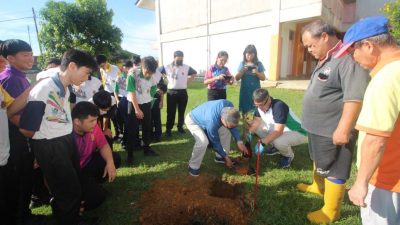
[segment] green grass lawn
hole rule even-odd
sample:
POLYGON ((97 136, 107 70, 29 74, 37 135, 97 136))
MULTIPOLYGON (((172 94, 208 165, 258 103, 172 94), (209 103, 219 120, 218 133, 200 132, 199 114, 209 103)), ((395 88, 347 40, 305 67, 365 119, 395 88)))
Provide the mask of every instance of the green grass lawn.
MULTIPOLYGON (((100 208, 87 214, 100 216, 104 225, 118 225, 139 224, 140 207, 138 203, 141 193, 147 190, 155 179, 161 179, 175 176, 179 174, 187 174, 187 166, 191 153, 194 141, 189 132, 184 135, 177 134, 175 128, 170 139, 162 138, 161 142, 153 144, 152 147, 159 153, 160 157, 144 157, 142 152, 135 152, 134 167, 125 167, 126 155, 119 144, 115 144, 114 148, 121 153, 123 161, 122 167, 118 171, 118 176, 115 182, 104 186, 113 194, 100 208)), ((280 169, 277 165, 280 156, 262 156, 260 166, 259 189, 258 193, 257 208, 250 217, 249 224, 260 225, 295 225, 310 224, 306 218, 306 213, 319 209, 323 204, 322 198, 317 197, 297 191, 296 184, 300 182, 311 182, 311 174, 312 166, 309 158, 307 144, 295 147, 295 157, 291 167, 286 169, 280 169)), ((245 184, 248 191, 252 193, 255 182, 255 176, 239 176, 221 164, 214 163, 213 159, 214 155, 212 151, 207 151, 201 169, 201 174, 207 173, 227 179, 233 179, 245 184)), ((278 98, 286 102, 297 115, 301 117, 301 103, 304 91, 269 88, 269 92, 274 98, 278 98)), ((341 219, 333 224, 342 225, 354 225, 361 224, 359 216, 359 208, 351 204, 346 196, 343 205, 341 219)), ((189 101, 186 112, 189 112, 191 108, 206 101, 207 97, 206 87, 199 83, 192 83, 189 89, 189 101)), ((227 91, 228 99, 238 106, 239 86, 230 86, 227 91)), ((47 214, 51 213, 50 207, 42 207, 34 210, 34 213, 47 214)), ((162 120, 165 126, 166 116, 166 106, 162 111, 162 120)), ((239 153, 233 153, 234 157, 239 153)), ((237 147, 232 144, 233 149, 237 147)), ((352 177, 354 177, 354 167, 352 177)))

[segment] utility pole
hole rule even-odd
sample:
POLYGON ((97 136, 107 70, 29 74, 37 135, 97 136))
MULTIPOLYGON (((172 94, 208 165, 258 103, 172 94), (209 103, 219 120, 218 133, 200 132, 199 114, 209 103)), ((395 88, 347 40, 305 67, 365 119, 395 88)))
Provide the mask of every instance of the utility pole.
POLYGON ((32 6, 33 17, 35 25, 37 37, 38 43, 39 45, 40 55, 42 55, 42 48, 41 43, 39 37, 37 23, 36 19, 36 15, 33 7, 32 6))
POLYGON ((30 29, 29 25, 27 25, 28 32, 29 42, 30 46, 32 46, 31 42, 30 29))

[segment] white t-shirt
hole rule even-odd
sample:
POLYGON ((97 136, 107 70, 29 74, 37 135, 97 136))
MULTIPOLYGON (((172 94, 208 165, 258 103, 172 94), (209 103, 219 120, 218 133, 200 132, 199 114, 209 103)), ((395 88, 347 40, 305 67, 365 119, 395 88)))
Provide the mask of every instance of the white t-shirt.
POLYGON ((104 89, 105 90, 110 93, 113 93, 114 91, 115 84, 120 73, 120 71, 118 67, 114 65, 108 64, 106 65, 110 66, 105 70, 101 68, 100 70, 104 84, 105 84, 104 89))
POLYGON ((60 72, 60 67, 55 67, 53 68, 52 68, 39 72, 36 77, 36 81, 38 81, 42 79, 50 77, 56 73, 60 72))
POLYGON ((0 138, 0 166, 2 166, 6 165, 10 154, 9 153, 10 148, 9 137, 8 122, 7 111, 7 107, 10 106, 13 101, 13 98, 0 86, 0 138))
POLYGON ((64 88, 57 75, 45 79, 37 84, 31 91, 28 98, 28 102, 21 117, 20 124, 21 128, 31 131, 35 131, 33 139, 50 139, 63 136, 72 133, 72 125, 71 112, 69 98, 70 94, 68 88, 64 88))
MULTIPOLYGON (((144 104, 152 101, 153 100, 153 96, 151 96, 151 89, 152 87, 157 85, 160 80, 162 75, 159 71, 157 71, 148 79, 144 78, 141 72, 138 74, 134 74, 128 75, 127 80, 127 92, 131 92, 135 91, 136 97, 138 104, 144 104)), ((130 102, 132 102, 132 100, 128 94, 126 99, 130 102)))
POLYGON ((76 103, 82 102, 83 101, 87 101, 92 98, 95 93, 98 92, 98 91, 102 84, 100 80, 97 78, 92 76, 91 79, 84 82, 79 86, 73 85, 72 88, 73 92, 76 96, 76 103))
POLYGON ((189 74, 190 67, 189 66, 184 64, 181 66, 176 66, 171 64, 165 67, 164 68, 167 76, 168 82, 168 86, 167 84, 168 89, 187 89, 187 85, 189 74))

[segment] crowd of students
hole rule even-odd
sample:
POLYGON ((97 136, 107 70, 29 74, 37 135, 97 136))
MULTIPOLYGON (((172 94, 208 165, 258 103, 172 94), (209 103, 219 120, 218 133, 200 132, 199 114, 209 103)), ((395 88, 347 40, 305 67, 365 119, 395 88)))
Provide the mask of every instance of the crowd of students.
POLYGON ((167 115, 165 138, 171 138, 178 108, 177 134, 185 133, 183 123, 194 137, 195 142, 188 168, 190 176, 199 176, 203 158, 209 143, 215 151, 215 162, 231 167, 235 165, 229 156, 232 135, 244 156, 252 155, 242 140, 250 140, 256 135, 265 146, 270 145, 265 151, 266 155, 282 154, 279 164, 282 168, 289 168, 294 157, 293 146, 305 143, 308 136, 310 157, 314 163, 313 183, 309 185, 301 183, 297 185, 298 190, 324 197, 324 206, 319 210, 309 213, 306 218, 314 223, 328 223, 338 220, 346 182, 350 175, 352 154, 357 136, 354 124, 361 133, 359 140, 359 172, 355 184, 349 193, 350 201, 366 209, 361 209, 363 224, 399 224, 399 187, 398 138, 400 102, 398 94, 399 78, 397 73, 391 74, 398 67, 399 49, 389 33, 387 18, 373 17, 360 21, 350 28, 343 41, 339 40, 332 26, 321 20, 314 21, 303 28, 301 35, 304 46, 318 61, 303 101, 302 125, 286 103, 269 95, 268 91, 260 87, 260 82, 266 79, 264 65, 258 60, 256 46, 248 44, 243 53, 243 60, 234 76, 225 65, 228 59, 228 53, 224 51, 219 52, 215 62, 206 72, 204 82, 208 89, 207 95, 208 101, 194 108, 184 117, 189 97, 187 90, 189 82, 193 80, 197 72, 183 62, 184 55, 182 51, 174 52, 172 64, 160 67, 154 57, 134 57, 132 61, 127 61, 120 67, 109 63, 105 55, 93 56, 83 51, 72 49, 65 52, 61 59, 50 60, 45 71, 38 74, 36 83, 30 82, 25 73, 33 66, 33 56, 31 46, 22 40, 11 39, 0 42, 0 215, 4 224, 41 224, 42 217, 31 213, 30 208, 41 203, 50 204, 57 224, 73 225, 98 224, 98 219, 83 220, 81 216, 85 211, 98 207, 109 195, 100 183, 114 181, 122 161, 120 155, 113 151, 113 142, 119 140, 127 153, 126 165, 133 165, 135 151, 142 150, 145 157, 159 156, 151 147, 151 143, 159 141, 162 135, 161 110, 164 105, 164 95, 167 95, 167 115), (226 86, 233 84, 234 80, 241 81, 239 99, 239 111, 227 98, 226 86), (380 123, 377 107, 383 100, 385 123, 380 123), (241 116, 243 120, 243 137, 237 128, 241 116), (373 80, 368 87, 368 73, 367 69, 372 69, 373 80), (375 192, 383 199, 372 198, 375 192), (247 119, 254 116, 254 120, 247 119))

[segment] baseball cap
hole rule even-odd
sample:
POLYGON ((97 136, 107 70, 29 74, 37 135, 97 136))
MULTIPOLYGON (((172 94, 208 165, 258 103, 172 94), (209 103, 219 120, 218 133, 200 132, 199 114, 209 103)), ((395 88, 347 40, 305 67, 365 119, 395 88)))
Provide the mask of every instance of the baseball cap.
POLYGON ((358 41, 381 34, 389 32, 388 23, 388 19, 383 16, 374 16, 368 17, 362 19, 355 23, 349 28, 345 34, 343 41, 343 45, 341 49, 337 52, 336 56, 338 57, 343 55, 352 44, 358 41))

